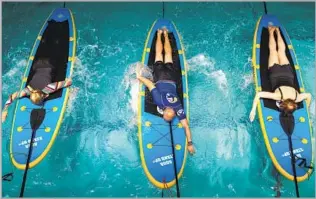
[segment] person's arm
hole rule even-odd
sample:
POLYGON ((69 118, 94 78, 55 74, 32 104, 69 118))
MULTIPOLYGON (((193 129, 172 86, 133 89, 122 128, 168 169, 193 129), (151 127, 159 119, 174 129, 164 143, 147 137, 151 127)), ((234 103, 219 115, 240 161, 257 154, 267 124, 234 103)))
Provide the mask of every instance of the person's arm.
POLYGON ((187 147, 188 151, 192 154, 196 151, 195 150, 193 146, 192 137, 192 136, 188 122, 186 118, 186 115, 183 108, 181 104, 174 109, 176 111, 176 115, 177 115, 183 128, 184 128, 188 144, 187 147))
POLYGON ((141 76, 138 76, 137 79, 141 81, 149 90, 150 91, 154 89, 155 87, 154 83, 146 78, 141 76))
POLYGON ((279 95, 275 93, 267 92, 261 91, 263 92, 258 92, 255 97, 253 101, 253 104, 251 112, 249 117, 251 122, 254 120, 256 112, 256 109, 260 98, 263 98, 275 100, 280 100, 280 96, 279 95))
POLYGON ((188 144, 187 149, 188 147, 188 151, 192 154, 196 151, 195 150, 193 146, 192 137, 189 125, 188 126, 188 122, 186 118, 185 118, 181 120, 180 121, 185 131, 186 136, 188 144))
POLYGON ((302 93, 298 95, 296 102, 300 102, 304 100, 306 100, 307 105, 309 108, 311 101, 311 97, 312 97, 310 93, 302 93))
POLYGON ((72 85, 72 80, 70 79, 66 79, 63 81, 55 82, 47 85, 42 91, 47 94, 50 94, 55 92, 62 88, 64 88, 68 87, 72 85))
POLYGON ((187 119, 186 118, 181 120, 180 121, 185 131, 186 137, 188 142, 192 142, 191 132, 189 127, 187 119))
POLYGON ((2 122, 4 122, 7 116, 8 112, 8 107, 13 103, 15 99, 24 97, 28 95, 29 95, 29 91, 28 88, 26 88, 20 91, 21 92, 16 92, 9 96, 9 98, 6 102, 4 107, 2 111, 2 122))

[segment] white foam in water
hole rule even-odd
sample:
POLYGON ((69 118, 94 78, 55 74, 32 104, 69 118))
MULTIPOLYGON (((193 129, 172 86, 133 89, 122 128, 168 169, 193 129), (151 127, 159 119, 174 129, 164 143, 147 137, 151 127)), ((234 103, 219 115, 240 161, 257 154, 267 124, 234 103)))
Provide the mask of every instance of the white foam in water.
POLYGON ((216 136, 217 141, 215 142, 217 143, 216 150, 217 157, 220 159, 229 161, 230 160, 235 161, 234 158, 238 158, 238 164, 230 164, 230 168, 231 167, 242 169, 248 169, 249 167, 249 160, 248 155, 250 152, 250 138, 246 128, 243 124, 238 124, 237 129, 233 130, 233 128, 232 127, 228 127, 212 130, 219 136, 216 136), (236 149, 236 144, 238 148, 238 151, 234 150, 236 149), (234 157, 234 154, 237 154, 238 157, 234 157))
MULTIPOLYGON (((248 153, 250 153, 250 137, 247 130, 246 126, 243 124, 238 124, 237 127, 237 132, 236 137, 237 135, 238 146, 240 157, 247 157, 248 153)), ((246 165, 243 165, 243 168, 248 168, 249 165, 247 164, 250 162, 246 161, 245 160, 246 165)), ((248 161, 248 158, 247 159, 248 161)))
POLYGON ((19 70, 20 72, 20 68, 14 67, 10 69, 4 76, 5 77, 11 77, 15 76, 15 75, 19 70))
POLYGON ((82 131, 80 137, 80 146, 82 146, 84 151, 89 154, 89 156, 97 158, 100 158, 100 154, 101 155, 103 154, 98 151, 101 150, 102 150, 100 146, 99 145, 103 144, 100 142, 104 142, 105 138, 104 135, 106 134, 101 134, 100 126, 96 126, 94 127, 88 128, 82 131))
MULTIPOLYGON (((213 140, 214 145, 208 149, 210 155, 207 155, 210 157, 205 157, 205 159, 213 159, 212 164, 207 163, 205 164, 209 165, 204 167, 204 171, 201 172, 205 174, 205 169, 207 172, 209 177, 209 181, 210 185, 221 184, 219 185, 224 186, 224 180, 221 175, 218 175, 218 173, 223 173, 227 170, 248 171, 250 163, 250 138, 245 125, 243 124, 237 124, 237 129, 232 126, 213 129, 206 133, 213 132, 207 139, 213 140), (210 169, 209 166, 215 164, 217 169, 210 169)), ((234 192, 234 187, 230 186, 230 190, 234 192)), ((197 165, 201 163, 201 161, 197 161, 197 165)))
POLYGON ((241 88, 243 90, 247 88, 250 84, 254 83, 253 74, 251 73, 249 74, 247 74, 242 77, 243 81, 241 88))
POLYGON ((203 54, 199 54, 195 56, 188 60, 187 59, 188 69, 190 71, 197 71, 201 73, 203 73, 207 75, 211 73, 211 72, 214 68, 215 64, 215 59, 209 57, 203 54))
POLYGON ((114 130, 107 133, 106 139, 107 141, 105 151, 106 149, 107 153, 111 155, 111 157, 116 157, 118 161, 122 161, 121 157, 124 157, 124 159, 129 161, 132 162, 138 161, 138 153, 135 147, 133 147, 131 142, 128 139, 128 131, 127 133, 124 129, 120 129, 118 130, 114 130))
POLYGON ((244 72, 246 72, 250 70, 252 71, 253 70, 252 67, 252 57, 248 57, 247 62, 244 64, 243 69, 244 67, 244 72))
MULTIPOLYGON (((23 59, 18 61, 17 62, 8 72, 3 75, 2 80, 2 90, 6 90, 11 88, 20 89, 21 79, 25 71, 25 68, 27 64, 27 60, 23 59)), ((13 92, 15 92, 14 90, 13 92)))
POLYGON ((126 72, 125 71, 124 78, 122 84, 123 84, 125 88, 123 89, 129 93, 128 100, 129 104, 128 108, 132 110, 133 111, 133 115, 131 115, 131 124, 135 125, 137 124, 137 120, 138 104, 138 98, 139 86, 139 82, 136 78, 136 66, 141 63, 137 62, 129 65, 126 72))
POLYGON ((231 136, 230 135, 232 134, 231 130, 227 127, 219 129, 214 129, 213 132, 215 132, 220 136, 216 136, 217 143, 216 148, 216 156, 221 159, 226 160, 231 160, 232 158, 233 141, 231 136))
POLYGON ((70 87, 69 98, 67 104, 66 114, 67 113, 72 113, 73 107, 77 107, 74 105, 78 95, 79 89, 80 88, 72 86, 70 87))
POLYGON ((132 86, 130 92, 131 98, 130 102, 132 109, 134 113, 137 113, 138 109, 138 99, 139 85, 139 81, 137 80, 133 80, 132 82, 132 86))
POLYGON ((227 186, 229 190, 235 193, 236 193, 236 192, 232 184, 230 184, 227 186))
POLYGON ((94 88, 98 88, 99 84, 95 81, 100 79, 106 74, 100 74, 96 71, 93 71, 89 69, 90 65, 88 64, 84 64, 80 58, 78 57, 76 57, 75 65, 73 74, 72 78, 81 83, 84 84, 80 89, 79 92, 85 96, 86 102, 97 95, 96 93, 91 93, 90 94, 89 89, 94 88))
POLYGON ((215 66, 216 62, 215 59, 208 56, 204 54, 199 54, 186 61, 188 64, 188 70, 191 71, 197 72, 205 75, 210 78, 214 79, 220 91, 221 90, 224 94, 226 98, 228 95, 228 84, 227 80, 226 75, 222 70, 215 70, 215 66))
POLYGON ((311 116, 312 122, 314 117, 315 119, 315 100, 312 100, 311 104, 310 105, 309 109, 311 116))
POLYGON ((227 170, 235 170, 240 171, 249 170, 251 149, 250 146, 250 137, 248 133, 245 125, 240 123, 232 123, 231 125, 224 127, 212 128, 198 127, 194 128, 193 133, 197 132, 195 139, 197 144, 196 146, 197 152, 193 160, 193 167, 197 169, 195 170, 203 174, 207 173, 210 178, 210 184, 222 183, 222 178, 218 173, 224 172, 227 170), (212 165, 217 165, 216 169, 212 169, 212 165))
POLYGON ((211 76, 216 82, 219 88, 224 94, 227 98, 228 94, 228 84, 227 80, 226 75, 222 70, 216 70, 218 71, 213 71, 211 74, 211 76))
POLYGON ((241 86, 241 90, 243 90, 247 88, 250 84, 254 83, 253 75, 252 70, 253 72, 252 65, 252 58, 250 57, 248 57, 248 59, 246 63, 244 64, 243 68, 245 75, 242 77, 243 81, 241 86))
MULTIPOLYGON (((68 101, 67 104, 66 113, 67 115, 71 113, 72 113, 73 109, 73 107, 77 107, 74 105, 76 100, 78 96, 78 93, 80 89, 79 87, 74 86, 74 82, 73 84, 70 88, 68 101)), ((81 61, 77 57, 75 58, 74 69, 75 69, 77 65, 81 64, 81 61)), ((74 81, 73 79, 75 75, 75 73, 72 73, 72 81, 74 81)))

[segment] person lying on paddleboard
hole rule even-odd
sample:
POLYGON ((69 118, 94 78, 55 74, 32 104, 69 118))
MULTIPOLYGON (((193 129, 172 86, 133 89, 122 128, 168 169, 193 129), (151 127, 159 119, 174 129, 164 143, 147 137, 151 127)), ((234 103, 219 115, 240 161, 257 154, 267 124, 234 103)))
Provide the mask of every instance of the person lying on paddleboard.
POLYGON ((292 114, 297 108, 297 103, 302 101, 306 99, 307 105, 309 107, 311 100, 311 93, 299 93, 294 87, 294 82, 295 78, 293 70, 288 59, 286 55, 286 47, 278 27, 270 26, 268 27, 269 35, 269 49, 270 51, 268 63, 269 78, 271 83, 273 92, 266 92, 262 91, 257 93, 254 99, 252 109, 249 118, 251 122, 254 120, 256 112, 257 105, 260 98, 263 98, 275 100, 278 102, 280 110, 286 114, 292 114), (276 49, 276 43, 274 35, 274 31, 276 31, 277 35, 278 52, 276 49))
POLYGON ((147 86, 152 95, 154 102, 159 108, 163 110, 163 117, 165 121, 170 122, 177 115, 185 131, 188 143, 188 151, 192 154, 195 152, 192 141, 190 128, 183 108, 180 99, 177 95, 176 83, 175 74, 175 67, 173 66, 172 53, 170 42, 168 37, 168 33, 166 29, 164 31, 160 30, 157 31, 156 52, 155 57, 155 61, 153 69, 153 73, 154 79, 155 84, 150 80, 142 76, 140 71, 137 71, 137 79, 141 81, 145 86, 147 86), (162 53, 163 49, 163 45, 161 39, 162 32, 165 40, 164 48, 165 52, 165 63, 163 63, 163 57, 162 53))
POLYGON ((4 122, 7 116, 8 112, 8 107, 15 99, 19 99, 27 96, 31 96, 30 97, 31 102, 37 105, 41 105, 43 102, 43 100, 49 96, 49 94, 53 93, 62 88, 69 87, 72 83, 72 79, 66 79, 65 81, 61 81, 52 83, 52 75, 53 77, 55 67, 50 63, 48 59, 38 59, 34 64, 32 68, 34 74, 31 80, 27 86, 22 90, 20 92, 16 92, 9 96, 9 98, 6 102, 2 112, 2 122, 4 122))

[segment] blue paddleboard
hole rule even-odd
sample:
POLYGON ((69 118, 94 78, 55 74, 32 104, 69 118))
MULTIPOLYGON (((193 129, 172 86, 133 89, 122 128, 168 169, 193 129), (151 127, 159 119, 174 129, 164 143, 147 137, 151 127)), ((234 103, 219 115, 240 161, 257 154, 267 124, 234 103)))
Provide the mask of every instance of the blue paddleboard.
MULTIPOLYGON (((284 176, 290 180, 294 180, 294 172, 296 172, 296 177, 298 182, 303 181, 311 175, 313 169, 308 168, 313 162, 312 130, 308 112, 308 108, 305 101, 298 104, 298 109, 293 113, 294 119, 292 123, 281 118, 279 110, 274 100, 260 99, 260 103, 258 105, 258 113, 261 127, 266 147, 270 157, 276 169, 284 176), (292 141, 293 151, 295 159, 295 165, 293 169, 291 162, 291 155, 289 145, 292 141), (285 129, 294 124, 294 129, 292 135, 288 136, 285 129)), ((268 77, 269 38, 268 27, 270 25, 279 27, 284 41, 286 45, 286 54, 292 68, 295 73, 295 87, 298 92, 305 92, 300 70, 301 66, 298 64, 294 49, 289 37, 285 29, 275 16, 271 15, 264 15, 258 20, 254 36, 253 51, 252 60, 256 92, 263 91, 273 92, 268 77)))
MULTIPOLYGON (((32 67, 34 62, 38 59, 44 57, 55 61, 56 65, 56 72, 53 77, 54 82, 63 80, 71 76, 75 60, 76 38, 76 30, 73 16, 70 10, 66 8, 57 8, 49 16, 42 27, 37 37, 30 55, 28 61, 22 81, 20 89, 24 89, 33 76, 32 67)), ((33 141, 33 149, 29 165, 29 169, 40 163, 47 154, 51 148, 60 128, 68 99, 69 92, 69 88, 64 88, 55 93, 50 95, 45 101, 43 108, 45 111, 45 117, 35 134, 33 141)), ((17 100, 12 124, 10 148, 10 156, 13 163, 18 169, 25 169, 31 140, 32 131, 31 122, 36 122, 33 114, 31 117, 32 110, 42 108, 33 104, 28 97, 17 100)))
MULTIPOLYGON (((156 106, 153 102, 151 94, 147 88, 142 83, 140 86, 138 104, 138 132, 140 148, 140 154, 142 163, 145 173, 152 184, 161 189, 169 188, 176 183, 176 175, 180 178, 183 172, 187 153, 186 135, 178 118, 173 119, 171 125, 174 143, 175 156, 173 157, 170 128, 169 124, 163 119, 156 106), (174 163, 174 157, 176 162, 176 174, 175 174, 174 163)), ((187 73, 184 51, 179 34, 178 33, 175 26, 171 21, 164 19, 160 19, 155 21, 148 34, 143 52, 142 63, 150 68, 153 67, 155 56, 155 48, 157 29, 167 28, 169 33, 168 35, 173 51, 173 62, 178 71, 177 74, 177 91, 188 118, 189 114, 188 92, 187 73)))

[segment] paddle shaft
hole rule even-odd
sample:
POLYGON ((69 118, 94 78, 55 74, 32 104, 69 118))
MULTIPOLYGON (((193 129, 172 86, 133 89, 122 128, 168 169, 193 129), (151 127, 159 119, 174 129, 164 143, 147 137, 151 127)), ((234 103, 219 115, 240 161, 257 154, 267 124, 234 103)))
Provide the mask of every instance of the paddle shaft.
POLYGON ((180 193, 178 181, 177 171, 176 160, 175 154, 174 145, 173 135, 171 122, 169 122, 169 126, 171 139, 171 144, 173 156, 173 161, 175 176, 176 181, 177 197, 180 198, 180 193))
POLYGON ((295 164, 295 158, 293 152, 293 148, 291 136, 288 136, 289 148, 290 149, 291 161, 292 169, 294 177, 294 181, 295 185, 296 195, 299 199, 300 195, 299 197, 299 191, 297 179, 295 164))
POLYGON ((33 142, 36 132, 36 130, 33 130, 32 132, 30 144, 28 154, 26 166, 24 173, 23 178, 20 194, 19 198, 20 197, 23 197, 25 188, 26 180, 29 167, 29 165, 32 153, 33 147, 33 142))

